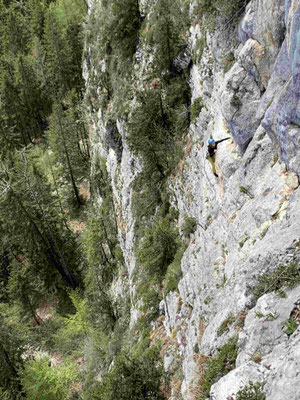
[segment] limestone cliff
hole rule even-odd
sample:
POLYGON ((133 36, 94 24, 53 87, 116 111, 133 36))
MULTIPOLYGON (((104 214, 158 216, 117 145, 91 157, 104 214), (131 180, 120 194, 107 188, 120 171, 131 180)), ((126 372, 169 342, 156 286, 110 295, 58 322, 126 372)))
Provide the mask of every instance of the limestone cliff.
MULTIPOLYGON (((269 400, 300 399, 299 373, 300 337, 299 327, 289 334, 285 328, 287 321, 295 314, 299 320, 300 285, 296 286, 281 297, 275 291, 274 280, 284 282, 284 270, 278 277, 270 274, 281 266, 296 265, 299 270, 300 248, 300 193, 299 184, 300 160, 300 0, 251 0, 246 6, 242 5, 231 20, 217 14, 213 29, 203 31, 203 19, 197 19, 197 1, 189 3, 189 12, 193 22, 186 33, 187 47, 174 61, 174 65, 188 73, 191 92, 191 108, 197 111, 185 137, 183 156, 176 170, 168 179, 171 203, 179 211, 178 224, 180 228, 187 217, 192 217, 196 222, 196 228, 189 238, 181 262, 182 276, 178 284, 178 290, 169 292, 160 303, 158 319, 152 323, 152 337, 160 338, 163 344, 161 352, 166 371, 181 370, 172 381, 170 399, 198 399, 203 393, 201 384, 207 360, 216 356, 220 348, 236 335, 238 351, 235 368, 215 379, 210 389, 210 398, 217 400, 235 399, 236 394, 251 382, 264 382, 263 391, 269 400), (213 175, 211 166, 206 157, 208 139, 212 137, 217 140, 228 136, 232 139, 219 145, 216 162, 218 178, 213 175), (273 276, 269 286, 256 294, 260 276, 273 276)), ((125 278, 116 277, 113 287, 116 297, 124 295, 124 291, 129 291, 131 298, 131 326, 136 321, 140 313, 136 298, 135 218, 132 211, 133 181, 143 169, 143 161, 131 152, 127 140, 128 130, 127 119, 120 116, 113 125, 103 118, 103 108, 94 106, 102 87, 97 85, 106 66, 95 58, 95 45, 86 42, 85 76, 88 94, 93 93, 89 109, 91 122, 90 129, 94 161, 100 156, 105 158, 113 189, 113 196, 119 231, 119 241, 123 252, 128 273, 125 278)), ((139 89, 145 85, 145 76, 151 63, 151 52, 140 42, 134 65, 134 86, 139 89)), ((156 1, 139 1, 141 16, 147 19, 156 5, 156 1)), ((90 24, 97 19, 99 3, 95 0, 89 3, 90 24)), ((134 110, 135 99, 133 94, 128 107, 134 110)))

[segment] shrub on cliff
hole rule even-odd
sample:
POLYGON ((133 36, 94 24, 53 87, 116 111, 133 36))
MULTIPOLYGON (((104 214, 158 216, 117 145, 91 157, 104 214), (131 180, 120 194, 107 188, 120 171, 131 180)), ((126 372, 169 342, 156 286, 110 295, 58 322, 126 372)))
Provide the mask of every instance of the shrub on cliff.
POLYGON ((153 49, 154 55, 154 59, 153 66, 156 72, 160 74, 161 72, 170 68, 171 67, 172 59, 179 54, 182 49, 187 45, 184 34, 189 29, 188 18, 188 13, 179 2, 171 0, 161 0, 157 2, 153 12, 150 16, 146 29, 147 30, 146 41, 153 49))
POLYGON ((141 399, 158 400, 164 400, 165 398, 160 389, 163 372, 163 368, 159 361, 159 355, 158 348, 153 347, 148 349, 142 354, 135 354, 124 351, 117 357, 111 370, 103 378, 103 380, 90 390, 89 399, 106 400, 137 400, 141 399))
POLYGON ((251 382, 242 389, 237 392, 236 396, 236 400, 265 400, 266 397, 262 390, 265 384, 264 382, 259 382, 255 383, 251 382))
POLYGON ((218 349, 218 354, 210 359, 207 364, 206 370, 204 375, 201 380, 201 390, 202 394, 199 398, 199 400, 203 400, 209 397, 209 393, 212 385, 216 382, 223 376, 235 368, 235 363, 237 356, 238 349, 237 344, 237 336, 230 339, 225 345, 218 349))
POLYGON ((160 278, 165 274, 168 266, 173 260, 178 246, 178 242, 177 240, 178 234, 170 224, 167 218, 163 218, 157 220, 153 228, 147 229, 141 247, 137 252, 137 257, 139 262, 147 272, 160 278))
POLYGON ((252 291, 256 299, 267 293, 274 291, 283 297, 285 296, 284 288, 289 289, 293 288, 300 283, 300 274, 299 263, 293 262, 287 265, 281 265, 276 269, 272 272, 260 275, 258 278, 258 283, 256 287, 252 291))
POLYGON ((135 0, 116 0, 112 1, 102 0, 99 14, 100 20, 98 25, 100 29, 100 44, 103 50, 107 55, 116 54, 124 59, 131 58, 135 52, 139 33, 139 29, 142 19, 139 10, 138 2, 135 0))

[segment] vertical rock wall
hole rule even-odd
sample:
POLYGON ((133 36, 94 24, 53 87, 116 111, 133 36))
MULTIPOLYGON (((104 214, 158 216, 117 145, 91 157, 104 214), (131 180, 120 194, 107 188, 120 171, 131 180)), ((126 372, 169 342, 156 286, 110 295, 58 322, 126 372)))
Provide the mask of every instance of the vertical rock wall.
MULTIPOLYGON (((234 335, 238 335, 238 349, 237 368, 231 371, 211 387, 211 398, 218 400, 229 400, 250 381, 266 383, 264 389, 267 399, 283 399, 296 400, 300 398, 298 377, 299 373, 300 335, 299 327, 289 338, 283 331, 283 327, 300 298, 298 285, 283 299, 274 293, 268 293, 256 300, 251 289, 256 288, 258 276, 272 271, 282 264, 300 263, 300 191, 299 186, 300 158, 300 105, 299 101, 300 7, 299 0, 251 0, 243 11, 237 28, 218 18, 215 31, 202 38, 199 24, 195 23, 189 31, 189 45, 194 57, 190 78, 193 102, 200 97, 203 107, 198 117, 191 125, 187 139, 184 158, 177 174, 170 179, 174 205, 179 209, 181 222, 189 215, 197 220, 197 230, 191 237, 182 261, 183 276, 176 293, 170 293, 161 305, 163 316, 155 329, 162 329, 172 344, 163 351, 166 371, 172 369, 176 360, 180 360, 183 372, 180 388, 183 399, 196 399, 201 379, 201 360, 211 356, 234 335), (206 143, 211 135, 217 140, 227 136, 232 139, 219 145, 217 159, 218 179, 212 173, 211 166, 206 157, 206 143), (206 41, 201 58, 197 58, 197 44, 201 38, 206 41), (234 321, 220 335, 220 326, 231 315, 234 321)), ((122 143, 117 140, 111 127, 102 123, 101 112, 91 115, 91 135, 94 159, 100 155, 106 159, 113 189, 120 241, 129 275, 130 293, 134 292, 135 283, 130 275, 135 266, 134 247, 134 221, 131 209, 132 201, 132 182, 143 166, 130 152, 126 140, 126 125, 119 120, 116 127, 122 143)), ((141 48, 136 69, 137 78, 142 82, 145 62, 141 48)), ((86 64, 85 75, 88 87, 89 77, 98 67, 86 64)), ((132 322, 136 317, 136 310, 132 310, 132 322)), ((179 398, 173 389, 173 400, 179 398)), ((90 3, 91 11, 96 1, 90 3)))
MULTIPOLYGON (((170 334, 175 331, 178 340, 185 344, 180 346, 184 375, 182 393, 185 399, 194 398, 199 372, 199 355, 212 356, 231 336, 239 334, 237 368, 213 385, 210 398, 226 400, 251 381, 266 382, 264 390, 268 399, 289 397, 295 400, 300 396, 295 382, 300 371, 299 362, 296 355, 299 350, 299 328, 289 339, 283 332, 283 327, 299 298, 299 286, 283 300, 273 293, 262 296, 257 303, 251 291, 257 284, 257 277, 293 260, 299 263, 300 208, 299 203, 299 122, 296 117, 300 106, 297 68, 293 67, 299 32, 299 1, 283 5, 281 1, 250 1, 238 26, 239 42, 229 26, 224 34, 222 26, 207 38, 208 44, 200 63, 195 63, 190 74, 194 100, 200 96, 205 105, 189 134, 189 148, 180 177, 172 182, 181 216, 193 216, 198 222, 198 227, 182 260, 183 278, 179 284, 179 295, 170 294, 165 304, 166 312, 165 326, 170 334), (218 178, 213 176, 210 165, 205 157, 207 140, 211 135, 217 140, 230 135, 234 140, 220 144, 217 159, 218 178), (231 52, 236 60, 228 71, 224 72, 224 59, 231 52), (220 326, 230 315, 235 322, 220 335, 220 326), (275 312, 276 318, 269 320, 256 318, 261 309, 264 316, 275 312), (252 360, 255 353, 261 356, 259 364, 252 360), (238 321, 245 318, 244 328, 239 327, 238 321)), ((200 33, 197 26, 191 29, 191 46, 195 46, 200 33)))

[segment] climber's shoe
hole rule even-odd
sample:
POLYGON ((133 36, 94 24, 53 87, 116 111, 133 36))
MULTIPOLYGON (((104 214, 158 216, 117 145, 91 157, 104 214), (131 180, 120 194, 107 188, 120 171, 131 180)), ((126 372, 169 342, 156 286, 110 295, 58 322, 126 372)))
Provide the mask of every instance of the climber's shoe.
POLYGON ((218 174, 216 173, 214 173, 215 177, 218 177, 218 174))

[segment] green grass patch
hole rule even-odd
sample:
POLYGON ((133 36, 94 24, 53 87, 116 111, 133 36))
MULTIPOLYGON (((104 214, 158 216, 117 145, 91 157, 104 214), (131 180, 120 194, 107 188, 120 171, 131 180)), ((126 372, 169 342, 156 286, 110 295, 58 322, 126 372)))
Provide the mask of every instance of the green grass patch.
POLYGON ((201 111, 204 106, 204 104, 202 98, 203 97, 200 97, 196 98, 191 106, 190 112, 191 114, 191 122, 195 121, 195 120, 199 115, 201 111))
POLYGON ((285 327, 284 332, 289 336, 293 334, 295 332, 299 325, 299 320, 293 316, 292 316, 285 322, 284 327, 285 327))
POLYGON ((230 313, 227 318, 223 321, 217 331, 217 336, 220 336, 224 334, 224 333, 229 331, 231 325, 236 321, 236 317, 231 313, 230 313))
POLYGON ((237 336, 233 336, 225 345, 218 349, 218 354, 212 358, 208 361, 205 373, 201 381, 201 390, 202 394, 199 396, 199 400, 204 400, 208 397, 210 392, 211 386, 219 380, 223 376, 235 368, 235 363, 237 356, 238 351, 237 344, 237 336))
POLYGON ((286 296, 283 289, 291 289, 300 283, 300 274, 299 263, 293 262, 287 265, 280 265, 277 269, 272 272, 261 275, 258 279, 258 283, 256 287, 252 291, 256 299, 267 293, 275 291, 278 294, 284 297, 286 296))
POLYGON ((182 244, 184 245, 180 246, 176 253, 173 261, 168 267, 165 277, 164 284, 164 288, 165 294, 169 293, 170 291, 174 291, 178 290, 178 284, 182 276, 181 263, 182 257, 186 249, 186 245, 182 244))

